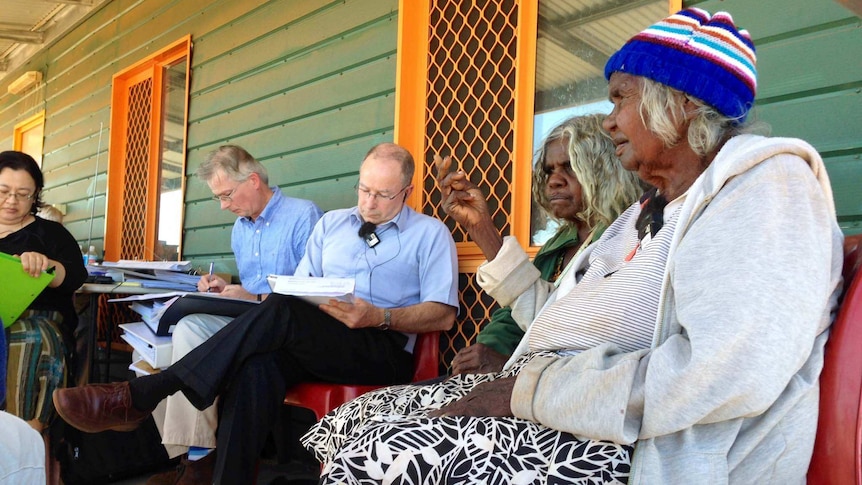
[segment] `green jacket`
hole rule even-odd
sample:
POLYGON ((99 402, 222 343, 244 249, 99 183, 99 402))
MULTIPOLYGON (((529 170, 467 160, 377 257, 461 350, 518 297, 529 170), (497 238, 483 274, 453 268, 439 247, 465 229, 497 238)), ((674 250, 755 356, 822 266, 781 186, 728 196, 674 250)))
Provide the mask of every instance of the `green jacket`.
MULTIPOLYGON (((490 320, 482 329, 477 337, 477 343, 483 344, 504 355, 511 355, 524 335, 524 331, 520 328, 511 316, 511 309, 507 307, 502 307, 493 312, 490 320)), ((577 228, 569 225, 563 227, 543 245, 534 258, 533 265, 540 271, 542 280, 549 281, 555 272, 558 255, 571 247, 579 244, 577 228)), ((593 241, 597 240, 603 231, 599 229, 593 236, 593 241)))

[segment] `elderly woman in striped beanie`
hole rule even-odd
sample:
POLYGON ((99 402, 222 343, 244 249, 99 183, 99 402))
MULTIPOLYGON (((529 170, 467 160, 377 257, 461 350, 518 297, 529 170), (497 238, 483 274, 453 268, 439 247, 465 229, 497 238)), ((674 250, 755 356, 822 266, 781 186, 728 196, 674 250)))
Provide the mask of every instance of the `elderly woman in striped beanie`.
MULTIPOLYGON (((346 404, 312 428, 305 440, 324 462, 323 483, 558 483, 804 483, 815 435, 823 351, 840 282, 842 234, 837 225, 829 182, 820 155, 804 141, 753 135, 747 116, 755 99, 755 48, 748 33, 736 27, 730 15, 692 8, 676 13, 633 37, 608 60, 605 71, 614 108, 604 121, 622 165, 655 188, 621 215, 577 262, 585 271, 575 272, 553 292, 549 292, 514 239, 498 238, 496 254, 479 268, 476 278, 487 292, 525 318, 527 351, 497 374, 459 375, 433 386, 380 390, 346 404)), ((439 175, 447 212, 472 233, 489 232, 476 226, 479 192, 461 172, 439 175)))

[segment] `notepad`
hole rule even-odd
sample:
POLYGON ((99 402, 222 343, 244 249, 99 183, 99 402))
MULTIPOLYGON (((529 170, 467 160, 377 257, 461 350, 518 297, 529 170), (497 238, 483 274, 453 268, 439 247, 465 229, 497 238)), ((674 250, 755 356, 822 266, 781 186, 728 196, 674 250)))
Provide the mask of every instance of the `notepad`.
POLYGON ((53 273, 44 272, 39 277, 35 278, 24 272, 20 259, 5 253, 0 253, 0 275, 3 275, 4 288, 0 295, 0 314, 4 327, 8 327, 13 324, 50 282, 54 277, 53 273))

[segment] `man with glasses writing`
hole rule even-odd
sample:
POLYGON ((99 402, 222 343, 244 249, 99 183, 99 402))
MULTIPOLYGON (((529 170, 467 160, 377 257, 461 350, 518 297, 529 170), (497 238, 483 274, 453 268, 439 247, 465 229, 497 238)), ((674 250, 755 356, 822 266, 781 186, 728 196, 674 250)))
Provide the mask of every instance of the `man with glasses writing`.
POLYGON ((446 226, 436 219, 416 212, 404 203, 413 189, 414 160, 407 150, 390 142, 372 147, 360 166, 357 207, 328 211, 316 225, 295 274, 322 277, 348 277, 356 279, 353 303, 333 301, 318 307, 292 297, 273 294, 260 305, 239 316, 195 350, 163 372, 124 383, 86 386, 53 394, 55 406, 68 423, 85 431, 130 430, 143 421, 162 398, 180 391, 199 409, 210 405, 218 394, 222 402, 218 425, 215 473, 207 483, 251 483, 268 430, 281 406, 287 388, 305 380, 363 384, 391 384, 409 382, 413 372, 413 349, 416 333, 451 329, 458 308, 456 247, 446 226))
MULTIPOLYGON (((231 233, 231 243, 241 284, 231 284, 218 276, 204 274, 198 283, 198 290, 217 293, 226 297, 260 301, 272 292, 265 278, 270 274, 293 274, 304 253, 307 239, 323 212, 311 201, 284 196, 278 186, 269 186, 267 169, 240 146, 225 145, 210 153, 195 174, 207 184, 222 210, 229 210, 238 216, 231 233)), ((166 399, 164 426, 162 430, 163 443, 172 457, 187 451, 180 464, 186 475, 212 475, 215 455, 210 452, 216 447, 217 410, 214 405, 200 412, 180 393, 166 399)), ((177 361, 229 323, 232 318, 218 315, 194 314, 180 319, 173 333, 172 363, 177 361)), ((177 471, 171 471, 156 475, 147 482, 153 484, 176 482, 177 471)))

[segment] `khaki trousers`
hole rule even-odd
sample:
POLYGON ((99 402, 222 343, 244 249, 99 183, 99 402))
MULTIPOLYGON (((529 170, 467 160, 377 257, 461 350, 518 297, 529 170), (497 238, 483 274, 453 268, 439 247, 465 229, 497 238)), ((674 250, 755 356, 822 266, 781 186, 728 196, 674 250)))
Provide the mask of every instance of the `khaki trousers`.
MULTIPOLYGON (((173 451, 172 444, 186 448, 192 446, 210 448, 216 448, 216 431, 218 423, 217 402, 202 411, 195 408, 182 393, 178 392, 165 399, 165 415, 162 429, 162 441, 166 448, 173 451)), ((189 352, 208 339, 231 321, 230 317, 202 314, 187 315, 178 322, 172 335, 172 363, 177 362, 189 352)))

